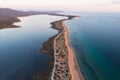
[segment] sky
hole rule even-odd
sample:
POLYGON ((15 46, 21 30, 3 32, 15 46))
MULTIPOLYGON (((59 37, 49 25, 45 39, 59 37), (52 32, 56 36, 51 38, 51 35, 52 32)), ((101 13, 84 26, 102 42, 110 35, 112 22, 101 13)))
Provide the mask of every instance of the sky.
POLYGON ((59 10, 74 11, 89 12, 112 12, 116 13, 120 12, 120 0, 0 0, 0 7, 5 8, 10 8, 24 10, 59 10))

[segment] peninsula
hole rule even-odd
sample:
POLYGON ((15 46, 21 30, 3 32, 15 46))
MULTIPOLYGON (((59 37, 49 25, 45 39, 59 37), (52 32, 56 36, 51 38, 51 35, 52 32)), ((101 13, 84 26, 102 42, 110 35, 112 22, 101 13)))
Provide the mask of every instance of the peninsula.
MULTIPOLYGON (((43 43, 43 48, 40 50, 44 53, 49 55, 53 57, 53 61, 49 63, 52 63, 50 64, 48 69, 49 69, 51 70, 47 70, 47 74, 45 71, 43 74, 36 75, 36 80, 41 80, 41 78, 45 80, 84 80, 84 78, 81 72, 77 62, 76 56, 73 49, 70 44, 69 37, 69 33, 67 28, 64 22, 67 20, 72 19, 69 16, 68 19, 64 19, 56 21, 51 23, 53 29, 54 29, 58 30, 58 34, 50 38, 49 39, 47 42, 43 43), (44 78, 44 75, 48 75, 47 77, 45 76, 44 78)), ((72 18, 74 18, 73 16, 72 18)))
POLYGON ((74 51, 71 46, 70 44, 69 37, 68 39, 69 34, 68 30, 65 24, 63 23, 67 20, 69 19, 62 19, 64 20, 60 20, 52 23, 53 26, 54 24, 53 28, 59 30, 59 34, 58 35, 54 40, 54 56, 55 60, 54 67, 52 74, 52 80, 84 80, 84 79, 80 71, 76 58, 74 51))

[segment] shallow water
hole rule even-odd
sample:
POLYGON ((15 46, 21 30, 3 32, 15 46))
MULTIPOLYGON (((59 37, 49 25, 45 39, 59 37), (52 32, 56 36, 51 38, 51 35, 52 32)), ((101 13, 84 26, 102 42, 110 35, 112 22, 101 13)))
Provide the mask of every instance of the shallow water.
POLYGON ((48 60, 50 60, 50 57, 40 52, 40 48, 42 47, 42 43, 48 40, 48 38, 56 34, 57 32, 57 31, 51 28, 50 22, 52 22, 56 20, 63 19, 64 17, 51 16, 43 15, 35 15, 37 16, 21 17, 20 16, 20 20, 23 22, 17 23, 15 24, 18 25, 23 26, 20 28, 9 28, 0 30, 0 80, 33 80, 33 75, 38 73, 41 72, 46 69, 46 65, 48 60))
POLYGON ((70 32, 70 35, 71 43, 75 50, 79 64, 83 74, 84 74, 86 80, 120 80, 120 21, 120 14, 101 14, 93 13, 95 14, 89 13, 91 14, 86 13, 84 14, 82 13, 78 13, 76 14, 82 16, 80 17, 66 22, 66 26, 67 25, 70 32))

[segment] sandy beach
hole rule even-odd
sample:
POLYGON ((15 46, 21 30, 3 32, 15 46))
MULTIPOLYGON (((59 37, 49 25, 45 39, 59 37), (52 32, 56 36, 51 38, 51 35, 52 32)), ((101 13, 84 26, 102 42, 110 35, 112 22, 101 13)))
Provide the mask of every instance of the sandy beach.
POLYGON ((84 80, 84 78, 80 70, 77 60, 75 53, 73 49, 70 44, 69 36, 69 32, 64 22, 67 20, 70 20, 68 19, 65 19, 57 21, 51 23, 53 29, 59 30, 58 31, 58 35, 55 37, 54 42, 54 57, 55 61, 54 62, 54 66, 51 79, 54 80, 84 80))
POLYGON ((76 56, 74 51, 70 44, 70 41, 68 35, 69 37, 69 33, 67 28, 64 23, 64 21, 62 21, 62 23, 64 30, 65 46, 66 45, 68 49, 68 63, 70 71, 71 76, 71 80, 84 80, 84 78, 80 70, 79 66, 77 62, 76 56))
MULTIPOLYGON (((57 34, 54 36, 48 39, 48 41, 47 41, 43 44, 43 48, 40 50, 44 53, 50 55, 54 58, 53 65, 50 66, 54 68, 52 68, 48 70, 49 72, 50 73, 51 71, 51 74, 46 73, 48 74, 45 73, 45 75, 49 75, 50 77, 49 79, 49 77, 44 80, 46 80, 50 79, 51 80, 84 80, 84 78, 80 70, 77 60, 74 50, 70 44, 69 36, 69 32, 65 24, 65 22, 66 20, 70 20, 72 18, 68 19, 70 18, 66 19, 64 19, 52 22, 51 23, 53 29, 58 30, 58 34, 57 34)), ((41 75, 37 75, 36 80, 40 80, 41 77, 39 76, 44 76, 44 74, 39 74, 41 75)))

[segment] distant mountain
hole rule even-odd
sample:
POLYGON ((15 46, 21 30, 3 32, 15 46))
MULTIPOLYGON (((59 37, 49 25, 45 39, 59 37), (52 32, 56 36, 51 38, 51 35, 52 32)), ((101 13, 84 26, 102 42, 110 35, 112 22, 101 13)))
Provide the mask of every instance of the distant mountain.
POLYGON ((0 8, 0 29, 9 28, 15 28, 20 26, 12 25, 16 22, 19 22, 20 20, 19 21, 18 17, 27 16, 41 14, 55 14, 59 12, 60 11, 43 11, 45 12, 41 11, 42 12, 38 11, 21 11, 8 8, 0 8))
POLYGON ((0 8, 0 16, 26 16, 40 14, 53 14, 58 12, 60 11, 43 11, 45 12, 41 11, 43 12, 37 11, 21 11, 8 8, 0 8))
POLYGON ((35 12, 28 12, 16 10, 11 9, 7 8, 0 8, 0 29, 8 28, 12 28, 19 27, 19 26, 12 25, 16 22, 17 22, 21 21, 16 17, 24 16, 28 16, 34 14, 39 14, 35 12))
POLYGON ((0 8, 0 16, 24 16, 29 15, 28 12, 20 11, 7 8, 0 8))

